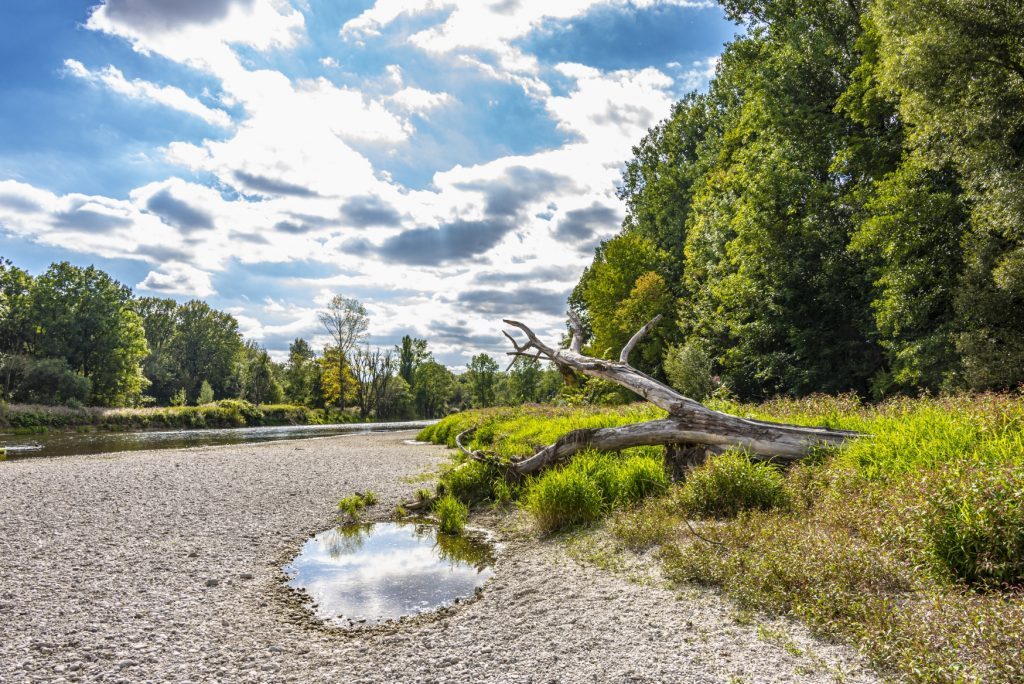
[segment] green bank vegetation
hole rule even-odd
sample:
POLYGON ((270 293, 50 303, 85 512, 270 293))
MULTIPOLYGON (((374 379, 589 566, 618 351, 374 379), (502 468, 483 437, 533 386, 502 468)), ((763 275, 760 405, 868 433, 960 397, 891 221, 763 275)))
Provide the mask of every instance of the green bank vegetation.
MULTIPOLYGON (((442 474, 437 491, 476 507, 516 501, 542 533, 594 524, 613 538, 613 552, 654 558, 670 584, 700 583, 718 586, 743 607, 798 616, 821 633, 853 642, 886 672, 917 682, 1006 682, 1024 679, 1024 608, 1020 593, 1024 585, 1024 398, 1019 394, 981 394, 918 399, 900 398, 866 405, 852 395, 779 400, 753 405, 712 400, 712 407, 755 418, 862 430, 871 435, 837 450, 825 450, 789 468, 751 461, 739 451, 713 457, 680 483, 668 483, 660 448, 631 449, 618 455, 584 452, 565 465, 524 481, 505 481, 501 468, 470 461, 457 452, 452 467, 442 474)), ((421 431, 420 438, 453 445, 455 435, 472 427, 468 446, 508 458, 523 457, 575 427, 611 426, 656 417, 660 412, 645 404, 612 408, 525 407, 464 412, 421 431)))

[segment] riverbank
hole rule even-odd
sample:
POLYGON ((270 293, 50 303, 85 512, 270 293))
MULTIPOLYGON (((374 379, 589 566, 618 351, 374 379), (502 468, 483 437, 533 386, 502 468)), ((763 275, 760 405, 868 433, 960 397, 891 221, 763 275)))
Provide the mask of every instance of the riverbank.
POLYGON ((295 595, 284 587, 282 568, 309 535, 332 526, 338 499, 355 491, 375 490, 380 501, 366 516, 381 519, 447 457, 444 447, 407 443, 413 432, 182 450, 169 450, 0 463, 0 490, 5 493, 0 516, 0 618, 5 626, 0 646, 0 681, 111 680, 262 682, 281 681, 425 682, 430 681, 526 682, 836 682, 876 682, 851 649, 822 642, 791 621, 740 615, 713 592, 692 587, 682 592, 629 580, 573 559, 559 541, 538 540, 516 514, 488 514, 484 524, 496 529, 501 548, 494 575, 479 600, 442 615, 387 630, 346 634, 313 625, 295 595))
POLYGON ((0 427, 20 435, 49 430, 91 429, 115 431, 166 428, 192 429, 292 425, 313 425, 329 423, 349 423, 360 422, 358 416, 349 412, 329 411, 293 405, 256 405, 240 400, 224 400, 200 406, 130 408, 72 407, 0 403, 0 427))
MULTIPOLYGON (((517 503, 547 529, 572 529, 587 523, 583 554, 602 565, 623 566, 651 560, 665 579, 680 590, 697 585, 717 587, 743 610, 764 611, 799 618, 817 632, 855 645, 881 668, 909 682, 1024 682, 1024 606, 1019 602, 1024 584, 1024 397, 1016 393, 891 400, 881 404, 864 404, 851 396, 779 400, 756 406, 712 401, 712 408, 755 419, 850 429, 869 435, 838 449, 822 449, 804 462, 785 469, 753 462, 740 454, 717 457, 688 474, 684 483, 669 484, 662 474, 663 449, 654 446, 629 449, 616 456, 583 452, 567 464, 517 485, 504 480, 501 469, 474 461, 442 477, 443 489, 479 507, 495 499, 517 503)), ((521 407, 459 413, 423 430, 419 438, 454 445, 455 436, 475 427, 467 448, 518 459, 574 429, 618 425, 662 416, 647 404, 615 408, 521 407)))

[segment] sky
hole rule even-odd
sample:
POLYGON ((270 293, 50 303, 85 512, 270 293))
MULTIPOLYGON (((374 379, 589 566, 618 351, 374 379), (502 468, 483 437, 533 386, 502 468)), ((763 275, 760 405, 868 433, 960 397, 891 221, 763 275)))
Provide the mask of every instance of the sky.
POLYGON ((140 295, 203 300, 236 316, 242 332, 281 359, 296 336, 326 344, 316 313, 336 294, 358 298, 369 311, 371 345, 392 345, 406 334, 428 339, 437 359, 457 369, 481 351, 500 358, 507 349, 500 319, 514 316, 554 341, 563 331, 567 297, 600 241, 616 234, 625 212, 615 192, 633 147, 687 91, 706 89, 724 44, 738 31, 715 3, 694 0, 131 0, 5 0, 0 6, 0 254, 35 275, 57 260, 102 268, 140 295))

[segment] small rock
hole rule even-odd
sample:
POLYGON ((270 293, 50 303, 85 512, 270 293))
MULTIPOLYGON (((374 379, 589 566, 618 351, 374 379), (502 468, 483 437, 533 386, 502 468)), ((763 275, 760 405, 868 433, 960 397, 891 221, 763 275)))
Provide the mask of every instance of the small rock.
POLYGON ((219 585, 220 581, 219 579, 215 579, 211 578, 212 579, 207 579, 206 584, 207 587, 216 587, 219 585))
POLYGON ((250 573, 242 573, 238 576, 243 580, 252 580, 254 577, 254 575, 250 573))

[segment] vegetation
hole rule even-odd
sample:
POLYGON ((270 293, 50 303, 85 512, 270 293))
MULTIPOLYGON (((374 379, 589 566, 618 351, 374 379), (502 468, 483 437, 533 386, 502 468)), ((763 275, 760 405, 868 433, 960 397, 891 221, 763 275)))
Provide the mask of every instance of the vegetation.
POLYGON ((440 532, 450 535, 461 535, 464 531, 469 515, 468 506, 449 493, 433 502, 433 511, 438 519, 440 532))
MULTIPOLYGON (((524 483, 506 483, 499 468, 473 462, 442 474, 441 486, 447 494, 473 504, 499 500, 497 492, 506 490, 544 532, 608 520, 607 528, 623 552, 652 552, 671 582, 716 584, 743 607, 798 616, 820 632, 856 643, 879 666, 903 680, 922 682, 1018 681, 1024 676, 1019 653, 1024 644, 1024 611, 1018 598, 1024 585, 1024 480, 1024 397, 1020 394, 977 394, 915 399, 899 398, 867 405, 853 395, 781 399, 755 405, 712 399, 711 407, 754 418, 861 430, 872 434, 837 451, 824 451, 788 469, 753 462, 739 452, 714 457, 675 486, 665 480, 661 455, 652 448, 616 455, 584 452, 567 464, 524 483)), ((522 457, 576 427, 612 426, 656 417, 657 411, 643 404, 611 408, 525 407, 473 411, 451 416, 421 432, 420 438, 453 445, 454 436, 474 426, 470 446, 509 458, 522 457)))
POLYGON ((375 505, 378 500, 376 494, 371 491, 361 493, 357 492, 349 496, 340 499, 338 503, 338 510, 347 517, 348 522, 356 522, 361 518, 361 513, 366 507, 375 505))
POLYGON ((1022 5, 1007 0, 849 1, 720 0, 724 10, 747 30, 726 46, 708 92, 685 96, 634 148, 619 190, 628 212, 620 234, 600 245, 570 299, 591 334, 587 354, 608 357, 645 321, 660 313, 667 319, 634 352, 635 365, 699 398, 711 393, 714 377, 741 400, 853 391, 873 398, 926 391, 1013 389, 1024 381, 1024 54, 1019 37, 1024 24, 1022 5))
MULTIPOLYGON (((0 257, 0 403, 71 407, 205 406, 220 400, 242 400, 255 405, 292 404, 347 422, 356 419, 394 420, 440 417, 457 409, 550 400, 560 391, 561 375, 533 360, 519 360, 508 373, 499 372, 496 360, 483 353, 473 358, 466 372, 457 376, 433 358, 426 340, 405 336, 393 350, 366 345, 367 314, 361 303, 348 297, 334 296, 319 318, 332 341, 318 354, 304 338, 293 340, 284 363, 276 362, 260 344, 242 339, 236 318, 197 299, 180 304, 171 299, 133 296, 130 290, 94 267, 81 268, 62 261, 35 278, 0 257)), ((35 427, 96 423, 95 417, 69 424, 75 413, 29 408, 11 411, 25 428, 31 416, 39 417, 35 427)), ((137 422, 156 422, 156 415, 175 425, 205 424, 210 412, 169 412, 138 413, 137 422)))

